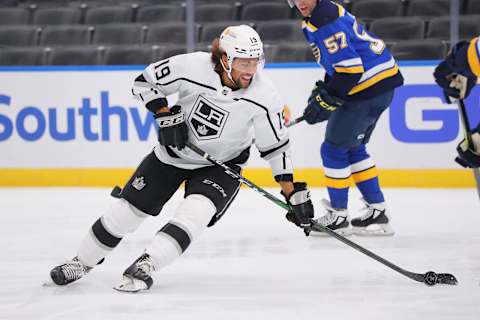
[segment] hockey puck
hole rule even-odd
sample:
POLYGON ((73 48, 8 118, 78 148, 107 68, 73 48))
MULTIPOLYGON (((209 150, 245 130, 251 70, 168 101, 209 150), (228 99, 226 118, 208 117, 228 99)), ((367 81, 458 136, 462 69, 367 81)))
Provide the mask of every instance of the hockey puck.
POLYGON ((432 286, 436 284, 437 280, 437 274, 431 270, 424 275, 424 283, 430 286, 432 286))

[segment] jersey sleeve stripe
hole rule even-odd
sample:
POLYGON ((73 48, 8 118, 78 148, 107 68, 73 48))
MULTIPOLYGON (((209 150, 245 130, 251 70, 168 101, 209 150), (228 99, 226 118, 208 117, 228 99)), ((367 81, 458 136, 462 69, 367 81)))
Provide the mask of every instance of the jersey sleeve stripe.
POLYGON ((364 69, 362 61, 360 58, 355 58, 351 59, 343 60, 333 65, 334 68, 336 72, 341 73, 364 73, 364 69))
POLYGON ((472 39, 469 46, 467 55, 468 57, 468 63, 472 72, 478 77, 480 77, 480 42, 479 37, 472 39))
POLYGON ((349 92, 349 96, 357 93, 366 89, 387 78, 392 77, 399 73, 399 68, 397 64, 395 64, 392 68, 385 70, 382 71, 356 86, 349 92))
POLYGON ((348 67, 335 67, 335 71, 338 73, 364 73, 364 69, 362 65, 358 66, 348 67))
POLYGON ((354 66, 363 65, 361 58, 351 58, 353 59, 349 59, 343 60, 338 62, 333 65, 335 67, 350 67, 354 66))
POLYGON ((377 65, 373 67, 366 71, 365 72, 362 76, 359 82, 361 83, 377 75, 386 70, 391 69, 396 65, 396 63, 393 57, 391 59, 386 62, 377 65))
POLYGON ((280 144, 275 144, 271 149, 263 151, 259 150, 260 152, 260 156, 266 160, 268 160, 274 157, 279 154, 283 153, 290 148, 289 138, 288 140, 284 141, 280 144))

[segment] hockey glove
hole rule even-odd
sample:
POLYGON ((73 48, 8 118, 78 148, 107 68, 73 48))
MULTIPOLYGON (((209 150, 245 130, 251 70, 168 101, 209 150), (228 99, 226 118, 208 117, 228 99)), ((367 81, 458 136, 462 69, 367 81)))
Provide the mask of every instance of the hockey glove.
POLYGON ((313 124, 327 120, 330 117, 331 113, 335 111, 337 107, 341 107, 345 102, 341 99, 330 94, 327 90, 327 85, 322 81, 317 81, 313 90, 308 100, 308 104, 304 111, 303 115, 308 124, 313 124))
POLYGON ((176 147, 178 150, 182 150, 185 146, 185 144, 188 139, 188 130, 187 126, 185 122, 185 117, 182 111, 180 106, 175 105, 167 112, 161 112, 154 115, 155 120, 159 127, 159 141, 161 145, 165 146, 176 147))
POLYGON ((474 146, 469 145, 467 140, 465 139, 461 141, 457 147, 458 156, 455 160, 457 163, 466 168, 479 168, 480 166, 480 154, 474 150, 474 146))
POLYGON ((287 202, 290 208, 286 215, 287 220, 302 228, 307 227, 311 225, 311 221, 314 216, 314 210, 312 202, 310 198, 310 192, 307 188, 307 184, 303 182, 294 182, 294 191, 290 195, 286 196, 282 193, 286 199, 287 202))
POLYGON ((458 51, 466 50, 469 42, 463 41, 458 43, 454 46, 449 54, 436 68, 434 72, 435 81, 443 90, 448 102, 448 97, 459 99, 462 99, 468 96, 475 85, 478 79, 470 72, 466 62, 461 63, 457 61, 456 56, 459 55, 459 60, 462 56, 458 51), (457 75, 461 75, 467 79, 463 84, 457 79, 457 75))

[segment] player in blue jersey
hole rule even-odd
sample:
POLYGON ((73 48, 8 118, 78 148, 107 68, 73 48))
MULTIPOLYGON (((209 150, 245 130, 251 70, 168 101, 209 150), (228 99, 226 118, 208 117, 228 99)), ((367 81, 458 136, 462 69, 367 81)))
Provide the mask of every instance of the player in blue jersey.
POLYGON ((380 116, 392 101, 395 88, 403 85, 403 78, 395 61, 387 49, 384 42, 370 33, 349 13, 342 6, 327 0, 287 0, 291 7, 296 6, 304 18, 302 24, 303 32, 313 51, 318 63, 326 69, 325 81, 317 81, 304 112, 307 123, 312 124, 328 120, 324 142, 321 146, 321 154, 330 201, 322 200, 327 213, 315 221, 345 235, 353 233, 365 235, 390 235, 394 233, 390 225, 390 218, 380 186, 376 166, 365 148, 380 116), (351 184, 351 177, 362 194, 366 212, 363 216, 350 220, 347 208, 349 188, 351 184))
MULTIPOLYGON (((477 82, 480 75, 480 36, 469 41, 461 41, 454 46, 447 58, 440 63, 435 70, 434 74, 436 82, 441 86, 447 96, 459 99, 466 98, 477 82), (458 80, 463 77, 464 81, 458 80), (462 77, 452 76, 454 75, 459 75, 462 77)), ((474 145, 472 146, 464 139, 457 148, 459 156, 456 161, 465 167, 480 168, 480 122, 477 127, 473 130, 472 139, 474 145)))

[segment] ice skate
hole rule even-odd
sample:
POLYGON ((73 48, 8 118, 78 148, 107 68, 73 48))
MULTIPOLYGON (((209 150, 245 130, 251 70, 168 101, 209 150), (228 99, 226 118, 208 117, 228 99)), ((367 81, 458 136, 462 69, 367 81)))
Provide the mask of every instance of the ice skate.
POLYGON ((129 267, 124 271, 123 275, 123 279, 121 283, 114 287, 115 290, 123 292, 128 292, 133 293, 138 292, 143 290, 147 290, 153 285, 153 280, 151 274, 155 269, 153 262, 150 256, 146 253, 144 253, 129 267))
MULTIPOLYGON (((344 236, 348 236, 351 235, 351 228, 349 227, 348 214, 348 210, 346 209, 340 210, 333 208, 328 200, 322 198, 322 205, 325 207, 326 213, 325 215, 315 220, 313 220, 314 224, 320 224, 344 236)), ((312 230, 310 235, 325 236, 329 234, 320 231, 312 230)))
POLYGON ((391 218, 389 217, 388 210, 384 202, 380 203, 371 204, 367 203, 363 198, 362 200, 366 206, 363 210, 367 211, 363 216, 356 218, 352 219, 351 222, 353 233, 357 235, 368 236, 390 236, 395 233, 390 225, 391 218))
POLYGON ((61 286, 66 285, 75 281, 81 278, 91 270, 92 268, 83 264, 76 256, 73 259, 53 268, 50 273, 50 276, 54 284, 61 286))

